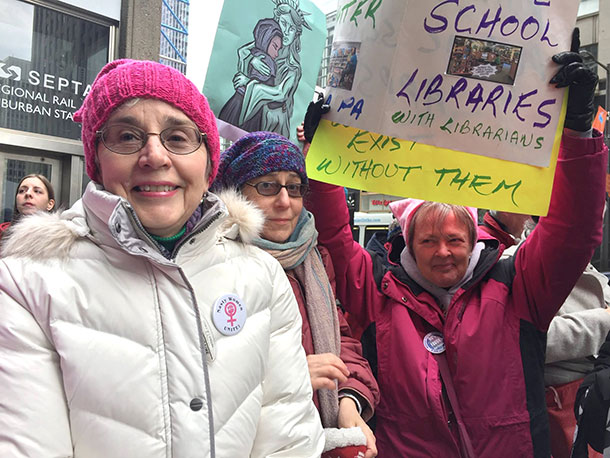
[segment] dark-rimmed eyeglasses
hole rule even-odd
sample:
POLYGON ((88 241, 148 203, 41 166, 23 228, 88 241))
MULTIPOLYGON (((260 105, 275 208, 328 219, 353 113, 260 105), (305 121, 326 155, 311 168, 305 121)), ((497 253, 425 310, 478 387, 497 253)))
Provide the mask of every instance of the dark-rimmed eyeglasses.
POLYGON ((300 183, 291 183, 284 185, 280 184, 276 182, 260 182, 255 184, 245 183, 247 185, 255 188, 257 192, 261 195, 266 196, 273 196, 278 195, 282 188, 285 188, 289 196, 295 198, 303 197, 308 189, 308 185, 300 183))
POLYGON ((138 152, 146 145, 149 136, 154 135, 158 135, 163 146, 172 153, 179 155, 185 155, 195 152, 204 143, 207 149, 206 134, 191 126, 174 126, 166 128, 159 132, 147 132, 137 127, 127 124, 112 124, 96 132, 97 137, 99 138, 107 149, 115 153, 128 155, 138 152))

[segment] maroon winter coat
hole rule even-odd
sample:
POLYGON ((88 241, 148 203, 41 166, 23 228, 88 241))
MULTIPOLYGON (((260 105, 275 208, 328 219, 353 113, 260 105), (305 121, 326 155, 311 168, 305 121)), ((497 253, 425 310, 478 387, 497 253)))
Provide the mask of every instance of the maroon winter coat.
MULTIPOLYGON (((362 355, 361 343, 353 337, 349 326, 340 308, 337 306, 341 338, 341 349, 340 358, 346 365, 350 373, 347 381, 339 385, 339 390, 348 389, 356 391, 367 402, 362 405, 362 416, 366 421, 372 416, 380 400, 379 388, 367 361, 362 355)), ((303 323, 302 330, 302 344, 307 355, 314 354, 314 349, 311 331, 305 301, 304 290, 293 271, 287 271, 286 273, 298 303, 303 323)), ((318 246, 333 292, 336 296, 335 275, 330 255, 324 247, 318 246)), ((314 402, 319 408, 317 393, 314 391, 314 402)))
POLYGON ((338 296, 351 316, 365 328, 374 326, 376 331, 377 374, 382 396, 377 412, 377 445, 380 457, 460 457, 459 436, 443 392, 437 361, 424 347, 422 340, 431 330, 444 334, 448 363, 461 411, 477 457, 550 457, 548 425, 544 395, 543 375, 545 332, 550 322, 586 266, 601 238, 601 225, 607 152, 601 137, 583 139, 563 137, 548 218, 541 218, 537 227, 511 259, 499 260, 499 243, 487 239, 472 279, 454 295, 445 315, 433 297, 411 279, 400 265, 385 268, 377 255, 371 255, 352 239, 343 188, 312 182, 309 209, 314 214, 321 244, 330 250, 336 272, 338 296))

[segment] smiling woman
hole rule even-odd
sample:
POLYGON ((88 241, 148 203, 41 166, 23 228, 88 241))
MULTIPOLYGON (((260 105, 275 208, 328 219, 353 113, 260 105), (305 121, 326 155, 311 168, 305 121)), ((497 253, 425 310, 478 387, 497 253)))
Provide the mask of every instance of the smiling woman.
POLYGON ((170 237, 179 233, 195 210, 208 188, 208 177, 211 170, 206 170, 209 156, 203 141, 203 135, 191 120, 179 109, 163 101, 154 99, 143 99, 134 104, 128 104, 118 108, 109 118, 103 129, 99 131, 102 142, 98 142, 97 157, 102 184, 107 191, 125 198, 132 206, 146 230, 154 237, 170 237), (120 123, 130 119, 131 124, 120 123))
MULTIPOLYGON (((365 422, 372 416, 379 399, 379 390, 370 368, 363 356, 360 343, 354 338, 345 318, 335 299, 335 277, 331 259, 326 250, 317 244, 317 234, 313 217, 303 206, 303 198, 309 189, 303 154, 297 146, 281 135, 269 132, 252 132, 241 138, 222 154, 219 169, 219 177, 213 189, 236 189, 262 210, 265 216, 265 223, 260 237, 254 240, 254 244, 266 251, 280 262, 291 285, 303 320, 302 343, 307 355, 311 383, 314 390, 314 399, 325 428, 361 428, 366 448, 365 458, 373 458, 377 454, 374 435, 365 422)), ((332 442, 332 434, 327 439, 327 448, 332 442)))
POLYGON ((67 211, 49 215, 38 213, 22 218, 3 241, 0 271, 0 352, 2 359, 0 390, 0 456, 15 456, 15 449, 28 456, 98 457, 136 455, 158 458, 172 456, 274 456, 277 451, 295 457, 319 456, 322 450, 322 428, 311 398, 305 354, 300 344, 301 320, 290 287, 279 266, 263 253, 247 245, 262 226, 262 213, 235 194, 222 199, 207 190, 216 177, 219 160, 219 140, 215 119, 204 96, 180 72, 155 62, 120 60, 105 65, 74 118, 81 123, 87 173, 92 180, 80 201, 67 211))

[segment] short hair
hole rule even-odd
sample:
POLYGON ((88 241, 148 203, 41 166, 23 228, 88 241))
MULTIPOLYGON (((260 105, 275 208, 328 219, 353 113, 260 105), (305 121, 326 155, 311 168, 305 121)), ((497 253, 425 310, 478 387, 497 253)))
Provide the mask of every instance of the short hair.
POLYGON ((442 225, 449 214, 451 213, 455 216, 456 220, 466 226, 468 233, 468 240, 471 251, 474 247, 477 239, 477 228, 471 214, 467 208, 463 206, 455 205, 451 204, 426 201, 416 208, 410 219, 407 230, 407 245, 411 254, 415 259, 413 248, 415 229, 418 223, 427 220, 433 220, 438 227, 442 225))

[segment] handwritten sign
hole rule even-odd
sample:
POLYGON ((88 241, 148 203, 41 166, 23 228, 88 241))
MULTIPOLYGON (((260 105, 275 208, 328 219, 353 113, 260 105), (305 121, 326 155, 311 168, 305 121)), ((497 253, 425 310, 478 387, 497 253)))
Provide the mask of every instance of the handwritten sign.
POLYGON ((555 151, 550 167, 537 167, 421 144, 322 120, 317 130, 307 157, 308 176, 317 180, 359 189, 401 196, 536 215, 545 215, 548 209, 557 156, 555 151))
MULTIPOLYGON (((357 186, 370 190, 408 196, 478 205, 482 207, 524 212, 536 207, 538 213, 545 213, 549 202, 533 202, 549 196, 563 123, 564 92, 548 84, 558 67, 550 61, 552 55, 568 48, 579 4, 570 0, 473 0, 462 2, 455 0, 416 1, 412 0, 342 0, 339 5, 326 94, 332 108, 326 119, 355 128, 355 132, 367 132, 399 143, 402 159, 413 165, 422 167, 420 175, 428 175, 425 188, 414 188, 396 178, 387 182, 361 180, 357 186), (497 176, 497 186, 521 182, 518 191, 508 199, 496 198, 501 192, 477 192, 481 187, 468 181, 456 186, 467 174, 488 177, 491 189, 497 176), (437 187, 432 170, 461 169, 452 186, 443 194, 442 189, 450 175, 444 174, 437 187), (530 188, 529 179, 535 180, 536 194, 513 199, 530 188)), ((319 161, 326 154, 318 148, 343 145, 342 149, 329 150, 346 160, 354 151, 354 131, 330 127, 324 127, 328 140, 318 143, 317 135, 309 153, 319 161)), ((356 187, 356 180, 344 183, 356 187)))
POLYGON ((326 35, 326 23, 324 14, 308 0, 252 0, 245 3, 241 0, 225 0, 220 17, 203 89, 217 118, 221 135, 234 141, 246 132, 265 130, 279 133, 296 141, 296 127, 301 121, 314 91, 326 35))

